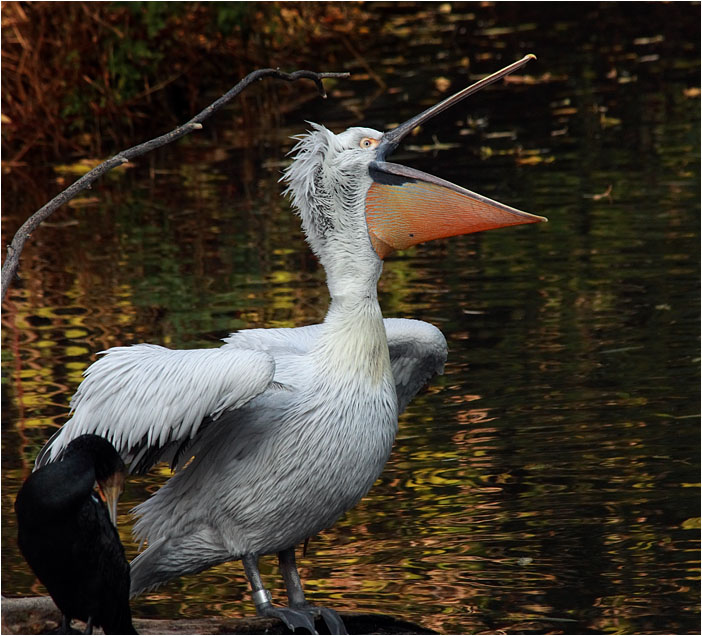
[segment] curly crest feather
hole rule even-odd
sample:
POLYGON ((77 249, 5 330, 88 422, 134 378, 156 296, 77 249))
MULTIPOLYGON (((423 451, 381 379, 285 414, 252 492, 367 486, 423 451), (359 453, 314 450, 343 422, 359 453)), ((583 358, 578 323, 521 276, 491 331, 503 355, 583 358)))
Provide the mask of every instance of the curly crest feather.
POLYGON ((314 251, 317 252, 316 242, 323 237, 325 231, 331 224, 331 211, 333 204, 332 194, 325 186, 322 174, 324 160, 329 150, 335 143, 335 135, 322 125, 309 122, 312 128, 308 133, 295 136, 297 143, 289 153, 294 155, 293 162, 287 167, 281 180, 287 182, 288 186, 283 194, 290 197, 294 207, 301 218, 303 229, 314 251))
POLYGON ((362 147, 359 142, 365 137, 381 138, 382 134, 377 131, 366 128, 351 128, 337 136, 322 125, 309 122, 311 128, 307 133, 294 137, 298 142, 291 151, 293 160, 281 179, 289 184, 283 194, 289 196, 301 219, 304 232, 313 251, 320 257, 331 235, 336 234, 338 238, 348 238, 350 230, 349 223, 354 225, 356 231, 366 232, 365 222, 349 221, 355 210, 361 210, 370 181, 367 166, 375 157, 374 151, 362 147))

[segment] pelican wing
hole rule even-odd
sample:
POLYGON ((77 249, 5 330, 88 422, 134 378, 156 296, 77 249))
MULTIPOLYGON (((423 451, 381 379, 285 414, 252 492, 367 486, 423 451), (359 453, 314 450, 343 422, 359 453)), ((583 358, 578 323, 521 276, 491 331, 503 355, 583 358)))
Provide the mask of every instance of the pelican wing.
MULTIPOLYGON (((392 369, 395 381, 399 407, 399 413, 403 411, 414 396, 434 375, 442 373, 447 356, 447 346, 445 338, 439 329, 426 322, 410 319, 384 318, 392 369)), ((244 330, 230 335, 225 341, 227 346, 242 347, 267 352, 276 357, 283 352, 304 355, 314 346, 319 336, 322 326, 320 324, 295 328, 261 329, 244 330)))
POLYGON ((391 363, 397 392, 399 412, 403 412, 409 403, 421 388, 425 386, 434 375, 442 374, 448 351, 446 341, 440 330, 431 324, 421 321, 409 319, 391 319, 384 319, 387 336, 391 363))
POLYGON ((109 439, 132 469, 141 472, 162 459, 177 456, 180 449, 197 435, 204 425, 216 420, 226 411, 239 408, 267 389, 273 382, 275 363, 272 356, 264 352, 225 347, 215 349, 173 350, 155 345, 139 344, 133 346, 112 348, 86 370, 84 379, 71 401, 71 418, 47 443, 37 457, 36 468, 56 459, 71 440, 82 434, 93 433, 109 439))

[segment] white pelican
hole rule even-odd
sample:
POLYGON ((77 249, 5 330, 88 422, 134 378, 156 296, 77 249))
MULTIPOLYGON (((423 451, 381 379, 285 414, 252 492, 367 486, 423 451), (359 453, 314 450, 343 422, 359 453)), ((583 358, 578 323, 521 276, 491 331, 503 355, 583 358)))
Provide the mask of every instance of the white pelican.
POLYGON ((89 368, 71 403, 72 417, 39 453, 37 467, 57 458, 73 437, 89 432, 109 438, 134 472, 144 472, 159 461, 170 461, 176 473, 151 498, 136 507, 135 537, 149 545, 131 564, 133 595, 188 573, 195 573, 223 562, 242 559, 259 615, 280 618, 292 629, 302 627, 314 633, 314 617, 321 615, 332 633, 347 633, 336 611, 307 604, 295 563, 295 546, 330 526, 368 492, 388 461, 398 425, 398 416, 418 390, 436 373, 441 373, 447 353, 446 340, 435 326, 415 320, 383 319, 376 294, 383 259, 392 251, 437 238, 545 220, 486 198, 428 174, 384 161, 409 131, 470 94, 527 63, 530 55, 447 99, 385 134, 369 128, 353 127, 338 135, 317 124, 298 138, 294 160, 283 176, 310 246, 326 271, 331 303, 323 324, 294 328, 244 330, 230 335, 220 349, 176 350, 148 344, 112 348, 89 368), (277 552, 289 602, 288 607, 274 607, 257 568, 259 556, 277 552))

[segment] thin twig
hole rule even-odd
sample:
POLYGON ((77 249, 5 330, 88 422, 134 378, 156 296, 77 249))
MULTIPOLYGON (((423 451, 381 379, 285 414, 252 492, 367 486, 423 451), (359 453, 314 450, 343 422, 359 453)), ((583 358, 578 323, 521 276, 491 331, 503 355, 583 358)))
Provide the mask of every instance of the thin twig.
POLYGON ((3 301, 11 282, 14 280, 19 264, 19 259, 24 246, 33 231, 58 208, 72 199, 79 193, 87 188, 102 175, 114 168, 128 162, 132 159, 176 140, 195 130, 202 128, 202 123, 223 106, 254 82, 267 77, 271 77, 287 81, 294 81, 305 78, 314 81, 321 95, 326 97, 322 79, 348 77, 350 73, 320 73, 304 70, 286 73, 274 68, 256 70, 249 74, 223 96, 208 106, 186 123, 167 133, 151 140, 124 150, 102 163, 79 179, 30 216, 15 234, 11 243, 7 247, 7 255, 2 267, 1 281, 3 301))

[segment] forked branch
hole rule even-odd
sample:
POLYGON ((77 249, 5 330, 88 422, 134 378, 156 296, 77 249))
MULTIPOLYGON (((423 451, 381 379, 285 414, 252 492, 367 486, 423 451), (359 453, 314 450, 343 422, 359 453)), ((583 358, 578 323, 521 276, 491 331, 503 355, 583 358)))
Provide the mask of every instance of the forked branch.
POLYGON ((275 69, 269 68, 255 71, 249 74, 225 94, 208 106, 186 123, 163 135, 120 152, 91 170, 60 193, 27 219, 14 236, 12 241, 7 247, 7 255, 2 267, 1 281, 3 301, 11 283, 14 279, 19 265, 20 255, 27 240, 35 229, 58 208, 72 199, 101 176, 110 170, 150 151, 170 143, 197 129, 201 129, 204 121, 239 94, 255 81, 268 77, 289 81, 295 81, 299 79, 309 79, 314 81, 321 95, 327 97, 322 80, 328 78, 347 78, 350 73, 320 73, 304 70, 288 73, 275 69))

